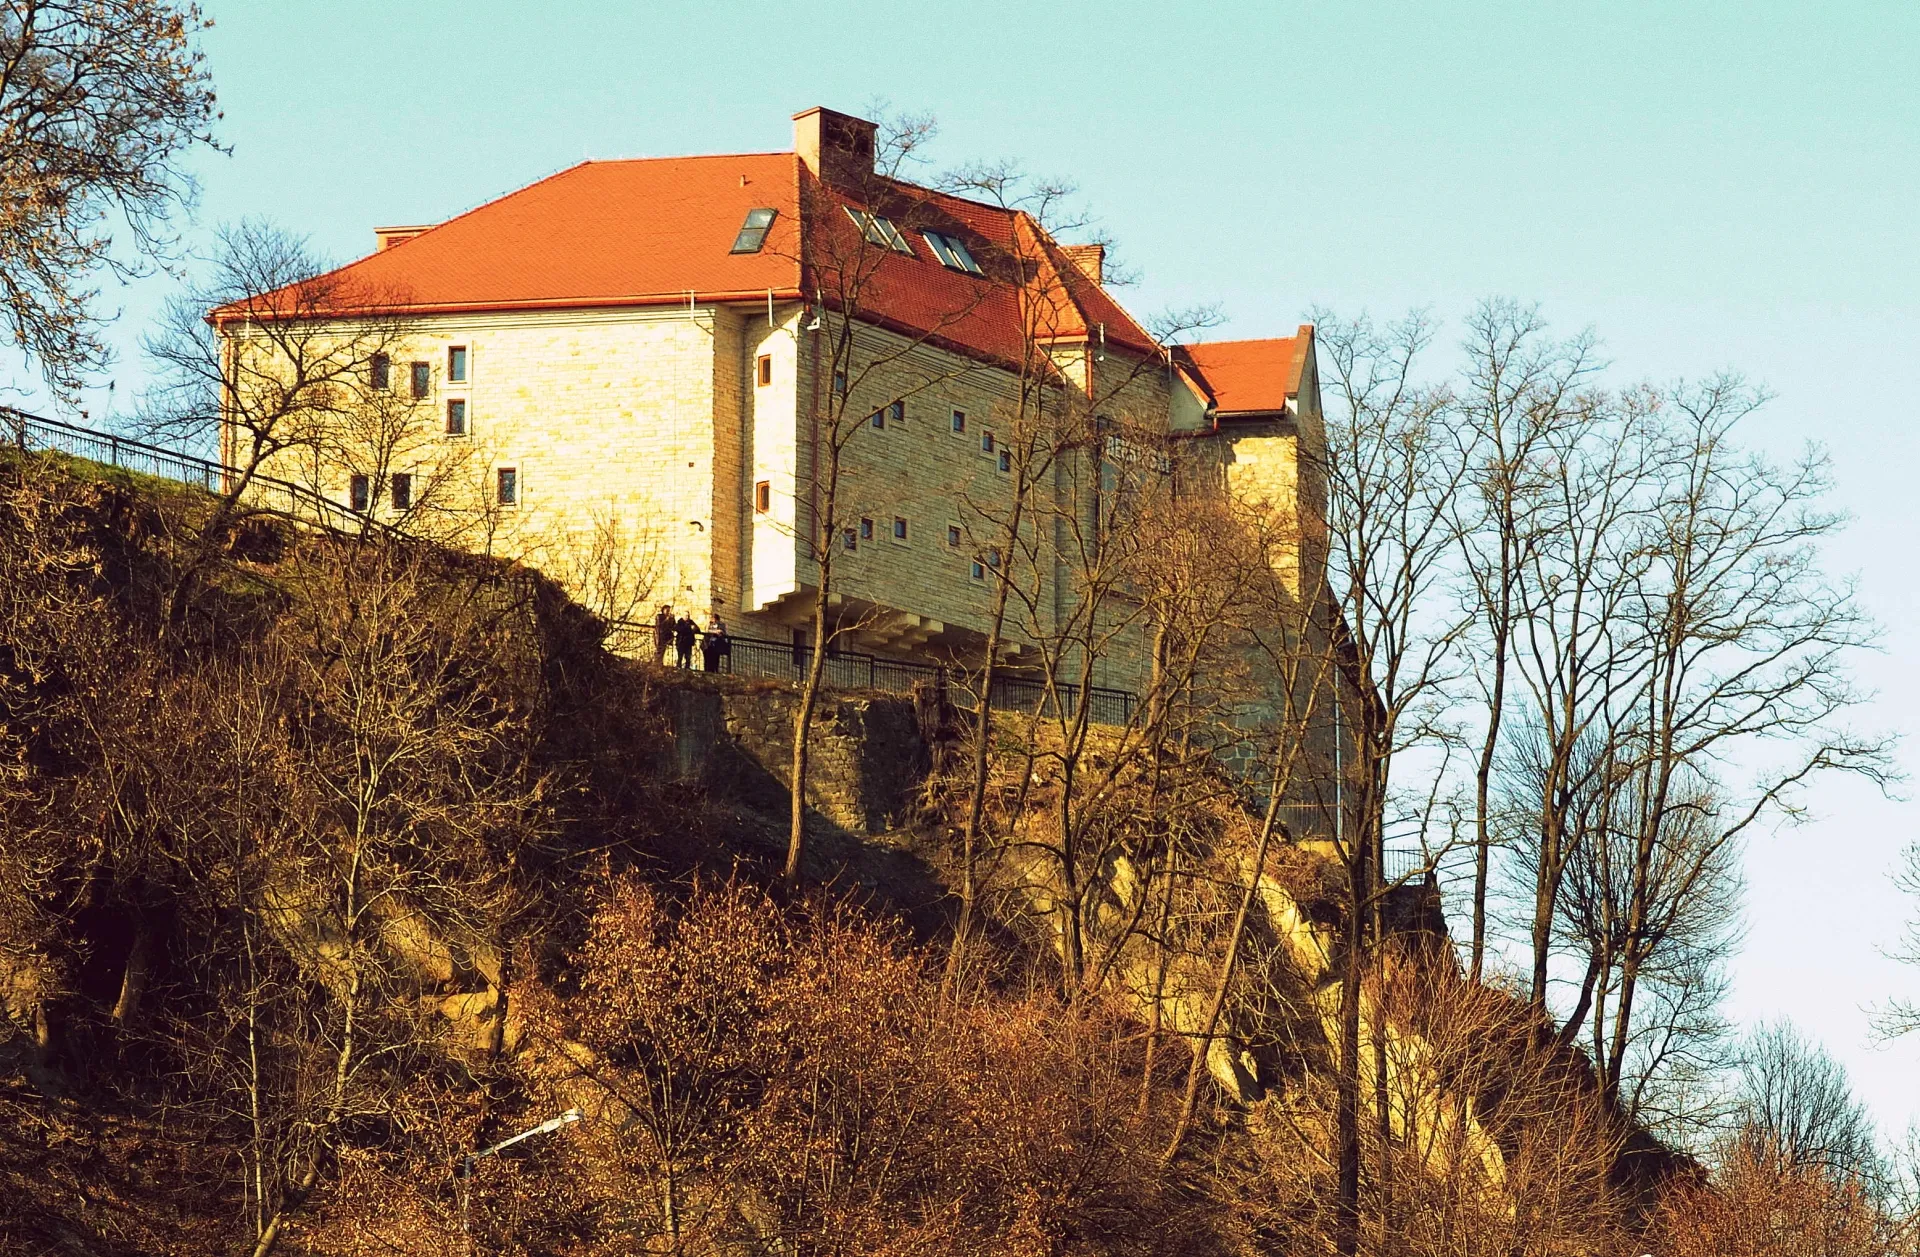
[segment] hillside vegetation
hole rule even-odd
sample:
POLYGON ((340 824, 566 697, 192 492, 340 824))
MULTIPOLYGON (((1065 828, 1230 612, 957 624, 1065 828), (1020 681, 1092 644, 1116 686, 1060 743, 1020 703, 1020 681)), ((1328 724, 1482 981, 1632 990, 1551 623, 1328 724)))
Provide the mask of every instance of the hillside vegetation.
MULTIPOLYGON (((778 890, 784 824, 718 775, 677 771, 659 675, 603 651, 600 625, 532 571, 422 546, 312 534, 266 517, 224 522, 198 494, 73 464, 17 455, 0 465, 0 1248, 18 1253, 1085 1254, 1319 1252, 1332 1232, 1329 1068, 1342 929, 1325 861, 1304 846, 1267 848, 1229 788, 1200 768, 1118 771, 1093 826, 1186 846, 1212 896, 1158 897, 1116 856, 1090 893, 1089 936, 1117 939, 1083 987, 1061 982, 1052 886, 1015 844, 979 878, 979 945, 953 949, 952 711, 923 711, 930 769, 907 825, 874 838, 836 830, 803 896, 778 890), (583 1119, 456 1172, 465 1156, 570 1108, 583 1119), (875 869, 905 860, 934 888, 909 904, 875 869)), ((1519 998, 1462 977, 1428 912, 1409 900, 1366 991, 1368 1252, 1633 1253, 1693 1209, 1697 1173, 1613 1116, 1577 1055, 1555 1043, 1519 998)), ((1036 850, 1063 786, 1046 769, 1042 732, 1013 722, 1000 732, 993 809, 1036 850)), ((1825 1252, 1875 1252, 1870 1202, 1820 1201, 1847 1231, 1825 1252)))

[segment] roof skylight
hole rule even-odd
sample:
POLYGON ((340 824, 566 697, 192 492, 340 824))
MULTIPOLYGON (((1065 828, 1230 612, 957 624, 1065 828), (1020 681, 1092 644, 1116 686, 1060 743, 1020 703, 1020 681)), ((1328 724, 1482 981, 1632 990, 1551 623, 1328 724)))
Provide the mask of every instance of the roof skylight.
POLYGON ((966 247, 958 238, 930 231, 922 233, 936 257, 941 263, 949 268, 982 277, 983 272, 966 247))
POLYGON ((885 216, 847 206, 846 211, 851 220, 858 226, 869 243, 912 256, 912 248, 898 228, 885 216))
POLYGON ((748 213, 730 251, 734 254, 755 253, 760 251, 777 213, 774 208, 751 208, 748 213))

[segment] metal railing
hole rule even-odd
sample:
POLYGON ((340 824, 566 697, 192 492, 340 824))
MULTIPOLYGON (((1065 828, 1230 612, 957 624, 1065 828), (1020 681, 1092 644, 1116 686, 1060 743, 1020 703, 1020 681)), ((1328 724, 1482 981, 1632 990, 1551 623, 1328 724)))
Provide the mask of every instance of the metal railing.
MULTIPOLYGON (((196 487, 210 493, 225 493, 245 472, 224 463, 0 406, 0 434, 18 450, 60 453, 196 487)), ((302 485, 257 474, 249 478, 242 494, 247 507, 347 535, 392 531, 391 527, 302 485)), ((697 630, 686 667, 790 681, 804 680, 812 660, 811 647, 725 635, 723 652, 708 658, 708 633, 697 630)), ((823 671, 824 683, 832 689, 910 693, 916 685, 955 679, 949 669, 939 665, 829 648, 823 671)), ((1073 718, 1079 711, 1082 687, 1068 682, 1050 686, 1035 679, 997 676, 989 702, 994 709, 1073 718)), ((1095 723, 1121 725, 1131 722, 1138 701, 1134 694, 1121 690, 1093 686, 1087 690, 1088 718, 1095 723)), ((619 645, 637 654, 678 659, 676 650, 652 651, 653 625, 618 620, 611 626, 619 645)), ((956 703, 970 707, 973 699, 963 684, 950 688, 956 703)))
MULTIPOLYGON (((136 473, 172 480, 219 495, 245 474, 242 469, 128 438, 38 416, 9 407, 0 407, 0 432, 18 450, 62 453, 136 473)), ((255 473, 246 483, 242 497, 249 508, 348 535, 390 530, 388 526, 304 486, 255 473)))
MULTIPOLYGON (((811 646, 728 635, 718 636, 697 629, 683 665, 677 648, 655 650, 652 624, 618 620, 613 626, 617 639, 635 654, 689 669, 796 682, 804 681, 813 661, 811 646)), ((822 671, 823 684, 830 689, 911 693, 916 686, 947 681, 955 704, 970 708, 976 699, 952 669, 936 664, 889 658, 829 647, 822 671)), ((995 710, 1071 718, 1078 714, 1082 687, 1068 682, 1050 687, 1035 679, 997 675, 990 701, 995 710)), ((1102 687, 1088 689, 1088 719, 1095 724, 1125 725, 1132 720, 1139 700, 1132 692, 1102 687)))

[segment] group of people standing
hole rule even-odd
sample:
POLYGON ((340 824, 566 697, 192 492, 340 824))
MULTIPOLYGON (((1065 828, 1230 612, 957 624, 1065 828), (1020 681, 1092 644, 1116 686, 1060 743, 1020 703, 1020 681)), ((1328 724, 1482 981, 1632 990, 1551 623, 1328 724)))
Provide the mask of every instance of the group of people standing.
POLYGON ((664 666, 669 647, 675 652, 677 668, 691 669, 696 638, 704 638, 700 643, 704 671, 709 672, 729 671, 732 648, 724 624, 716 615, 712 620, 711 626, 703 635, 690 615, 676 616, 670 604, 661 604, 654 620, 654 657, 657 666, 664 666))

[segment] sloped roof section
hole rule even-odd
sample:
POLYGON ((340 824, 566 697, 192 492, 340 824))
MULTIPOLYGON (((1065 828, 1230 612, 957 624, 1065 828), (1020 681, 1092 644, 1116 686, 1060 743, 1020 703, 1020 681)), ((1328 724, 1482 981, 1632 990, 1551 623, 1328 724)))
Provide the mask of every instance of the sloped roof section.
POLYGON ((1266 339, 1208 342, 1180 347, 1175 353, 1199 376, 1220 415, 1277 413, 1286 409, 1288 399, 1298 394, 1313 330, 1311 325, 1301 325, 1295 337, 1266 339))
POLYGON ((317 304, 338 312, 433 313, 662 305, 752 299, 764 293, 846 304, 847 285, 833 283, 836 267, 859 269, 858 316, 993 362, 1012 364, 1049 343, 1097 339, 1145 353, 1158 350, 1153 338, 1100 286, 1082 272, 1032 218, 1020 212, 877 177, 854 189, 822 183, 795 153, 584 162, 419 233, 385 241, 383 249, 337 270, 294 300, 275 302, 273 294, 213 314, 258 316, 283 304, 289 317, 311 317, 317 304), (846 208, 884 213, 899 227, 910 254, 864 244, 846 208), (925 238, 928 230, 961 239, 984 272, 978 276, 944 267, 925 238), (758 253, 730 252, 749 209, 774 208, 778 216, 758 253))
POLYGON ((409 311, 436 312, 684 303, 690 290, 702 300, 798 290, 795 160, 791 154, 744 155, 580 163, 334 271, 337 289, 409 311), (760 252, 733 254, 729 250, 750 208, 775 208, 779 213, 760 252))

